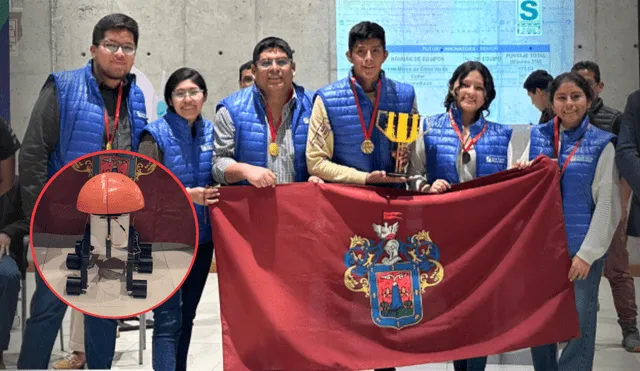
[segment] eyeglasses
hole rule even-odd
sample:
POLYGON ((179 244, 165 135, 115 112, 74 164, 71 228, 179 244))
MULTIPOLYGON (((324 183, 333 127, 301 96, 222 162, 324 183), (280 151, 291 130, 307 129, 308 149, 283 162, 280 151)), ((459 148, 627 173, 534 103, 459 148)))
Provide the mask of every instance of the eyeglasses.
POLYGON ((186 98, 187 97, 191 97, 194 99, 196 99, 200 97, 200 95, 204 93, 204 91, 200 89, 192 89, 190 90, 179 90, 175 91, 172 93, 173 97, 178 99, 181 100, 186 98))
POLYGON ((122 52, 126 55, 134 55, 136 51, 136 47, 134 45, 128 44, 119 44, 111 42, 104 42, 99 45, 101 45, 108 51, 113 54, 114 54, 120 49, 122 49, 122 52))
POLYGON ((283 68, 287 66, 291 63, 291 59, 287 58, 282 58, 278 59, 269 59, 259 60, 256 64, 259 68, 263 69, 267 69, 271 67, 272 66, 274 62, 280 67, 283 68))

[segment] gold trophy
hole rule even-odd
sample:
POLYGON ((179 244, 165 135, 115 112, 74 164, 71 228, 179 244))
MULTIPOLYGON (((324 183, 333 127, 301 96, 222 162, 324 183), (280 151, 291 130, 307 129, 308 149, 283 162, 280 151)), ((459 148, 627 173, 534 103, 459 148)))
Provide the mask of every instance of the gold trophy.
POLYGON ((402 162, 403 154, 408 153, 408 146, 418 139, 422 117, 418 114, 399 113, 384 111, 378 111, 376 126, 390 141, 397 144, 395 173, 387 173, 388 176, 395 177, 407 177, 408 157, 406 162, 402 162))

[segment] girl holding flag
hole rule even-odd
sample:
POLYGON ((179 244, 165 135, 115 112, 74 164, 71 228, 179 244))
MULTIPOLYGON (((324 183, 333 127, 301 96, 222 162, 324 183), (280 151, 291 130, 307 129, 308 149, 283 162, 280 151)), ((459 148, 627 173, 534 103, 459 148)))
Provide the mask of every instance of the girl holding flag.
POLYGON ((588 113, 592 100, 592 92, 588 83, 582 76, 572 72, 562 74, 555 78, 550 87, 550 97, 556 117, 547 123, 532 127, 530 142, 519 164, 528 163, 541 154, 557 160, 562 174, 561 185, 564 214, 571 264, 568 279, 573 282, 581 336, 568 342, 558 361, 556 343, 532 348, 534 366, 537 371, 548 370, 591 370, 594 358, 598 291, 606 253, 621 216, 621 207, 618 169, 615 164, 614 135, 598 128, 590 123, 588 113))
MULTIPOLYGON (((421 131, 428 130, 425 136, 416 142, 410 157, 409 176, 418 178, 410 181, 410 189, 427 193, 443 193, 450 189, 452 185, 495 173, 508 169, 512 163, 512 131, 510 127, 486 120, 484 112, 488 110, 496 94, 492 75, 486 66, 476 60, 463 63, 457 68, 449 81, 448 92, 444 104, 446 112, 430 117, 426 120, 428 128, 422 126, 421 131)), ((455 371, 476 371, 485 369, 487 357, 479 357, 471 359, 454 361, 455 371)), ((521 162, 520 167, 528 166, 529 162, 521 162)))

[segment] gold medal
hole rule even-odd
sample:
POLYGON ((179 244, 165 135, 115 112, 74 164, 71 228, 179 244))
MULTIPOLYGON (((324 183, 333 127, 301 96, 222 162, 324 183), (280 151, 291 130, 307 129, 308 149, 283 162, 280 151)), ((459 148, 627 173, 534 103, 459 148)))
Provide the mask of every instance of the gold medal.
POLYGON ((378 79, 376 92, 377 90, 376 98, 372 114, 371 115, 369 125, 367 129, 359 102, 359 100, 355 85, 355 78, 351 77, 351 86, 354 96, 355 101, 362 130, 363 135, 365 139, 361 145, 361 149, 362 153, 367 154, 372 154, 374 150, 374 144, 370 139, 374 128, 378 110, 379 101, 381 93, 381 81, 382 80, 378 79))
POLYGON ((106 150, 112 150, 112 144, 109 142, 107 142, 106 146, 106 150))
POLYGON ((361 145, 361 151, 365 154, 369 154, 373 153, 374 149, 374 145, 372 141, 368 139, 367 139, 363 141, 361 145))
POLYGON ((268 147, 269 154, 272 156, 278 156, 279 152, 279 147, 277 143, 270 143, 268 147))

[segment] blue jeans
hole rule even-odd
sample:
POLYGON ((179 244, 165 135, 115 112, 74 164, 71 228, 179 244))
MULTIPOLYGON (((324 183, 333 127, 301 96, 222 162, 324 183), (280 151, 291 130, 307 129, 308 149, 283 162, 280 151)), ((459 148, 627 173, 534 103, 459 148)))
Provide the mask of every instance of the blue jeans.
POLYGON ((474 358, 454 361, 454 371, 484 371, 487 363, 487 357, 478 357, 474 358))
POLYGON ((115 349, 117 326, 117 320, 100 318, 87 315, 84 315, 85 331, 85 341, 86 365, 88 369, 110 369, 113 361, 115 349))
POLYGON ((155 371, 161 370, 174 371, 176 368, 176 356, 180 334, 182 318, 181 303, 181 293, 179 289, 177 292, 161 305, 154 309, 154 324, 152 340, 152 366, 155 371))
POLYGON ((20 288, 21 273, 16 263, 12 257, 6 255, 0 259, 0 352, 8 349, 11 327, 14 320, 20 288))
MULTIPOLYGON (((186 362, 192 329, 197 307, 208 276, 213 254, 213 247, 211 242, 200 245, 192 268, 181 289, 154 310, 154 326, 152 340, 152 365, 154 370, 186 370, 186 362)), ((85 315, 85 340, 87 364, 90 369, 97 368, 110 368, 114 355, 115 345, 116 321, 99 319, 85 315), (87 337, 87 331, 89 327, 95 328, 99 323, 104 321, 114 322, 110 325, 101 327, 102 333, 95 331, 91 341, 87 337)))
POLYGON ((194 264, 181 289, 182 301, 182 321, 181 332, 178 346, 176 367, 176 371, 186 370, 188 351, 192 334, 193 322, 196 315, 196 311, 202 295, 208 276, 213 257, 213 242, 207 242, 199 245, 194 264))
MULTIPOLYGON (((154 314, 153 347, 152 365, 154 370, 175 370, 175 357, 180 330, 180 291, 176 295, 172 296, 164 303, 153 310, 154 314)), ((117 320, 108 320, 85 315, 85 342, 87 365, 88 369, 110 369, 113 361, 115 351, 117 320)))
POLYGON ((579 338, 570 340, 562 352, 559 361, 557 357, 558 349, 557 344, 551 344, 530 348, 535 371, 555 371, 591 370, 593 366, 597 317, 597 301, 601 277, 605 261, 601 258, 593 263, 586 279, 574 281, 575 298, 581 334, 579 338))
POLYGON ((191 270, 179 291, 160 306, 154 310, 153 357, 153 370, 186 370, 188 352, 195 315, 209 272, 213 256, 213 246, 211 242, 200 244, 191 270))
MULTIPOLYGON (((46 285, 40 275, 35 273, 36 289, 31 301, 30 310, 30 316, 27 321, 18 362, 18 369, 48 369, 52 349, 66 311, 67 305, 58 298, 46 285)), ((115 337, 116 321, 85 316, 85 344, 87 355, 87 365, 91 368, 109 369, 113 356, 105 357, 95 350, 96 345, 103 346, 99 343, 109 342, 109 331, 112 327, 113 344, 111 348, 115 348, 115 337), (86 321, 90 317, 93 321, 86 321)))

